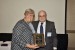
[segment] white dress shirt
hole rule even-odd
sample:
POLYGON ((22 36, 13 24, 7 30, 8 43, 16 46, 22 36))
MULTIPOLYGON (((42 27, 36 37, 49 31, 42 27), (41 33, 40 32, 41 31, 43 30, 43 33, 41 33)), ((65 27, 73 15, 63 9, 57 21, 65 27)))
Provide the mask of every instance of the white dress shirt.
POLYGON ((35 33, 35 30, 32 24, 32 23, 27 24, 29 25, 33 33, 35 33))
MULTIPOLYGON (((45 38, 45 34, 46 22, 43 22, 42 27, 43 25, 43 32, 45 38)), ((39 22, 37 29, 37 33, 40 34, 40 30, 41 22, 39 22)))

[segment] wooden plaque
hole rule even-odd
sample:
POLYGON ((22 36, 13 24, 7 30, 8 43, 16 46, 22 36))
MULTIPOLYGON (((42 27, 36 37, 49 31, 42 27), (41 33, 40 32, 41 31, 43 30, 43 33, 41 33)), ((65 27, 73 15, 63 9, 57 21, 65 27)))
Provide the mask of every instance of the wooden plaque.
POLYGON ((45 42, 44 38, 44 34, 42 34, 34 33, 33 36, 33 40, 34 44, 36 44, 41 47, 44 47, 45 45, 45 44, 44 40, 45 42))

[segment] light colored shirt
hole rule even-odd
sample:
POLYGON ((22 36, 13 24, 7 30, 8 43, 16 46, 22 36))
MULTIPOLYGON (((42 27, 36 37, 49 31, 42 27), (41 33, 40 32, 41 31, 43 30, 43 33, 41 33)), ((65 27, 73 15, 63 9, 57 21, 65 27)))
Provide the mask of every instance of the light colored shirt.
MULTIPOLYGON (((45 38, 45 34, 46 22, 43 22, 42 27, 43 25, 43 32, 45 38)), ((39 22, 37 29, 37 33, 40 34, 40 30, 41 22, 39 22)))
POLYGON ((34 34, 35 32, 35 30, 32 24, 33 23, 30 23, 28 24, 31 29, 34 34))

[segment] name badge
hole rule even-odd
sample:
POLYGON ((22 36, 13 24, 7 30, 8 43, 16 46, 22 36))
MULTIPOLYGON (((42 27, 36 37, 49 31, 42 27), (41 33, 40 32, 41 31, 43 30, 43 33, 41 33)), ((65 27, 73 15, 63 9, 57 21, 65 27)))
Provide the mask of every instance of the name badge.
POLYGON ((47 33, 47 37, 51 37, 52 35, 51 34, 53 33, 49 32, 47 33))

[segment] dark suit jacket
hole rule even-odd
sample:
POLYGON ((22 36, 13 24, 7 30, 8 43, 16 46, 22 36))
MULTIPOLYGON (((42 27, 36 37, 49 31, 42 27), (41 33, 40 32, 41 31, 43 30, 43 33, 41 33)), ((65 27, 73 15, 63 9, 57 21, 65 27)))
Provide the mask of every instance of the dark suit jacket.
POLYGON ((11 50, 33 50, 25 47, 27 43, 28 44, 31 44, 33 42, 32 38, 33 40, 32 36, 32 32, 28 24, 22 19, 23 20, 18 21, 13 29, 12 40, 11 46, 11 50))
MULTIPOLYGON (((57 47, 57 42, 56 31, 55 27, 54 22, 53 22, 46 20, 46 27, 45 34, 46 46, 35 50, 53 50, 53 47, 57 47), (51 34, 53 36, 49 37, 47 36, 48 32, 51 32, 51 34)), ((37 29, 39 21, 33 21, 32 23, 36 32, 37 32, 37 29)))

